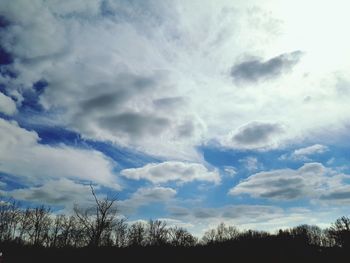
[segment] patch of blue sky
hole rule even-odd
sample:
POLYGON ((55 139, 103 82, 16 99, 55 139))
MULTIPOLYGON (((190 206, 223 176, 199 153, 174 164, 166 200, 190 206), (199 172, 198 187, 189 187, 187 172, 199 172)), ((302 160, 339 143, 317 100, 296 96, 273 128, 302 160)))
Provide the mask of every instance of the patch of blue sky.
POLYGON ((0 172, 0 174, 1 182, 6 184, 1 188, 4 190, 9 191, 15 189, 21 188, 25 188, 26 187, 26 183, 21 183, 21 181, 17 179, 19 178, 15 176, 17 175, 11 175, 6 173, 0 172))
POLYGON ((40 95, 45 91, 45 89, 48 85, 48 84, 45 80, 41 80, 34 83, 31 89, 26 89, 22 92, 23 100, 20 107, 19 108, 19 112, 23 114, 36 114, 44 112, 44 109, 39 100, 40 99, 40 95))

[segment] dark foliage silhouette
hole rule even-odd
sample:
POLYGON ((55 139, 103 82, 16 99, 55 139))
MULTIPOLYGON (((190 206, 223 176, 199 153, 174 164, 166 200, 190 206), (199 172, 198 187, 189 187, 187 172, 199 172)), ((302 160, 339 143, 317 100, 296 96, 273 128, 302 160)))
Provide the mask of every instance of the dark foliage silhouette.
POLYGON ((101 262, 112 259, 132 262, 142 260, 157 262, 201 261, 206 262, 221 261, 254 262, 343 262, 343 257, 349 257, 350 237, 350 219, 346 217, 338 218, 328 229, 322 229, 317 226, 304 224, 287 229, 281 229, 275 233, 252 230, 239 230, 234 226, 229 226, 222 223, 215 228, 207 231, 199 240, 184 228, 170 226, 164 221, 156 220, 142 221, 129 224, 126 219, 119 216, 116 208, 117 202, 116 198, 109 198, 99 199, 91 185, 91 192, 95 202, 95 206, 85 209, 75 206, 73 215, 54 214, 48 207, 42 206, 24 209, 20 204, 13 200, 2 200, 0 204, 0 247, 5 262, 101 262))

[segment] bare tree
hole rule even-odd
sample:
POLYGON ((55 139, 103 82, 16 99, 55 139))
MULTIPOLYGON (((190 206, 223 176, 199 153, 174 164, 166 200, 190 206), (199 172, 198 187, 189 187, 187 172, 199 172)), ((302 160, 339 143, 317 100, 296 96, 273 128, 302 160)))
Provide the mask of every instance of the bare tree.
POLYGON ((60 238, 60 245, 64 247, 71 246, 75 246, 77 245, 76 238, 81 239, 82 230, 78 223, 77 218, 73 216, 68 217, 64 216, 66 217, 63 217, 62 228, 62 232, 60 238))
POLYGON ((114 227, 115 237, 115 245, 118 247, 123 247, 127 246, 127 242, 128 226, 126 222, 126 219, 122 218, 123 219, 117 219, 114 227))
POLYGON ((166 222, 165 221, 155 220, 150 220, 148 223, 148 245, 156 246, 163 245, 167 243, 168 235, 168 230, 166 226, 166 222))
POLYGON ((40 206, 30 210, 29 215, 29 219, 31 223, 31 227, 28 228, 30 242, 34 245, 39 246, 45 245, 45 242, 48 241, 50 225, 51 223, 51 218, 49 217, 50 213, 50 209, 45 207, 46 206, 40 206))
POLYGON ((202 238, 202 242, 205 244, 210 244, 215 243, 216 239, 216 230, 214 229, 210 229, 208 230, 204 233, 204 234, 202 238))
POLYGON ((13 200, 9 200, 11 201, 1 201, 0 204, 0 241, 10 241, 15 239, 15 235, 18 227, 19 226, 20 216, 20 211, 19 206, 17 202, 13 200))
POLYGON ((93 246, 97 246, 101 245, 101 241, 103 237, 106 238, 106 235, 110 234, 115 219, 116 211, 113 205, 116 201, 116 197, 111 199, 107 197, 101 200, 98 199, 95 193, 94 189, 92 185, 90 185, 91 191, 95 201, 95 207, 83 211, 76 206, 74 208, 75 213, 79 221, 83 226, 89 239, 89 245, 93 246))
POLYGON ((322 241, 322 230, 317 226, 303 224, 290 229, 289 231, 291 236, 295 239, 297 239, 302 242, 306 244, 316 245, 320 246, 322 241))
POLYGON ((217 227, 216 231, 216 235, 215 240, 218 242, 222 242, 230 240, 232 240, 238 237, 239 233, 239 232, 236 227, 232 226, 227 226, 223 223, 220 223, 217 227))
POLYGON ((236 239, 239 235, 239 232, 236 227, 232 226, 227 226, 223 223, 220 223, 217 227, 216 229, 211 229, 205 232, 205 233, 202 239, 202 242, 206 244, 214 243, 219 242, 223 242, 236 239))
POLYGON ((197 239, 185 229, 183 228, 173 227, 168 230, 169 237, 169 241, 171 245, 175 246, 186 247, 193 246, 197 243, 197 239))
POLYGON ((31 216, 32 210, 28 208, 25 210, 20 212, 20 223, 18 239, 22 242, 29 242, 29 237, 31 230, 33 227, 31 220, 31 216))
POLYGON ((128 237, 128 245, 131 246, 141 246, 145 244, 145 240, 146 230, 144 223, 140 222, 136 222, 129 227, 127 235, 128 237))
POLYGON ((336 245, 347 248, 350 247, 350 218, 344 216, 342 217, 337 219, 332 225, 329 230, 330 237, 331 236, 334 240, 336 245))
POLYGON ((50 234, 50 238, 49 246, 52 247, 57 247, 58 245, 58 239, 60 234, 62 230, 62 223, 64 215, 56 215, 51 228, 50 234))

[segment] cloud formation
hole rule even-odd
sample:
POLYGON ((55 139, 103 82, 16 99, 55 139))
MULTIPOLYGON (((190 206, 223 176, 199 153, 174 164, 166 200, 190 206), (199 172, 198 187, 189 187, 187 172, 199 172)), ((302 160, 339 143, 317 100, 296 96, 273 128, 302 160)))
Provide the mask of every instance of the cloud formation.
POLYGON ((197 163, 187 163, 175 161, 169 161, 161 163, 152 163, 148 164, 143 167, 139 168, 132 168, 123 170, 119 173, 129 179, 137 180, 144 179, 156 184, 159 183, 164 183, 172 181, 183 183, 194 181, 204 181, 211 182, 217 184, 220 182, 220 176, 217 170, 209 171, 204 165, 197 163))
POLYGON ((231 191, 259 198, 288 201, 303 198, 316 202, 344 205, 348 202, 348 189, 340 168, 327 168, 320 164, 306 164, 301 168, 270 170, 283 163, 272 160, 285 144, 290 149, 295 142, 302 148, 288 154, 284 158, 309 162, 327 149, 320 145, 305 147, 305 141, 317 141, 329 146, 329 152, 320 157, 335 157, 326 165, 341 165, 346 158, 336 151, 335 142, 342 146, 348 141, 349 105, 349 84, 345 76, 349 76, 350 62, 344 59, 350 45, 342 30, 334 30, 350 23, 349 17, 342 5, 320 3, 315 0, 286 3, 251 1, 167 1, 72 0, 68 1, 50 0, 0 0, 0 116, 8 115, 0 121, 0 172, 27 188, 14 190, 16 197, 36 201, 66 203, 66 198, 54 188, 54 184, 71 198, 79 198, 73 193, 64 192, 64 188, 84 194, 84 183, 91 181, 102 186, 119 189, 117 159, 122 155, 132 161, 122 167, 123 185, 123 197, 133 191, 129 198, 121 202, 123 209, 131 214, 145 210, 139 208, 162 201, 178 207, 174 214, 190 218, 192 222, 230 220, 243 223, 251 218, 260 218, 260 224, 271 214, 276 220, 270 219, 271 225, 286 215, 277 208, 225 206, 228 198, 244 203, 246 199, 226 196, 227 183, 235 182, 248 172, 251 176, 241 182, 231 191), (179 208, 179 204, 189 192, 193 199, 206 201, 179 208), (318 8, 310 22, 310 12, 316 4, 318 8), (337 16, 333 19, 324 19, 331 11, 337 16), (73 142, 66 132, 81 138, 73 142), (74 147, 59 143, 60 138, 71 145, 78 143, 74 147), (127 166, 131 164, 144 166, 133 169, 127 166), (167 184, 176 185, 177 189, 166 188, 167 184), (22 127, 31 127, 39 132, 26 130, 22 127), (151 158, 137 158, 145 153, 151 158), (224 174, 221 182, 218 170, 224 174), (258 55, 247 59, 246 54, 258 55), (320 108, 324 109, 321 114, 315 114, 320 108), (37 83, 45 83, 44 87, 38 87, 37 83), (37 134, 43 134, 43 143, 37 134), (258 217, 254 210, 265 216, 258 217), (236 215, 246 214, 238 220, 236 215), (216 207, 206 207, 209 203, 216 207))
POLYGON ((201 158, 196 147, 210 141, 225 137, 232 129, 258 119, 270 120, 287 125, 286 137, 294 139, 301 133, 328 126, 331 122, 340 123, 339 117, 349 110, 345 101, 340 105, 337 97, 327 97, 328 113, 316 117, 305 107, 303 99, 308 96, 316 99, 307 103, 312 107, 318 104, 317 99, 324 99, 317 79, 297 78, 303 72, 299 71, 297 76, 285 75, 285 82, 276 82, 276 87, 259 82, 259 90, 237 89, 225 73, 232 64, 232 59, 248 52, 257 52, 265 58, 277 51, 282 54, 266 60, 259 59, 247 60, 232 67, 232 76, 240 81, 255 82, 279 76, 293 68, 299 61, 305 47, 287 46, 273 46, 279 35, 274 31, 280 31, 282 22, 275 18, 280 16, 258 5, 252 9, 245 3, 224 2, 217 5, 166 1, 162 4, 151 1, 136 5, 129 2, 92 0, 88 1, 75 0, 68 2, 34 0, 30 3, 22 0, 4 1, 0 4, 0 14, 8 23, 0 33, 0 46, 13 58, 13 62, 3 67, 0 83, 9 95, 15 99, 20 112, 21 100, 25 100, 23 94, 34 88, 34 84, 43 79, 48 84, 37 99, 44 112, 58 113, 53 120, 58 125, 74 131, 89 139, 106 141, 135 149, 161 158, 200 162, 201 158), (190 10, 198 10, 195 15, 190 10), (285 50, 297 50, 292 53, 285 50))
POLYGON ((333 205, 349 205, 350 203, 350 186, 348 185, 343 185, 336 187, 325 193, 320 196, 321 201, 323 201, 329 203, 333 205))
POLYGON ((94 203, 89 185, 85 185, 77 183, 69 179, 63 178, 55 180, 50 180, 46 182, 40 186, 35 186, 27 188, 17 189, 5 192, 3 192, 6 196, 10 196, 18 200, 22 200, 27 201, 34 202, 40 205, 42 204, 46 204, 54 206, 63 206, 68 209, 73 207, 73 203, 78 204, 85 207, 94 203))
POLYGON ((78 149, 64 145, 53 146, 40 144, 40 139, 36 132, 27 130, 22 128, 14 121, 10 122, 2 119, 0 119, 0 154, 0 171, 15 176, 25 183, 41 183, 49 179, 69 178, 74 179, 95 182, 110 188, 121 189, 113 172, 113 168, 116 164, 109 158, 100 152, 93 150, 78 149))
POLYGON ((280 135, 284 134, 284 129, 282 125, 278 123, 274 123, 260 122, 254 121, 242 126, 235 131, 232 136, 232 142, 235 147, 240 148, 254 149, 255 148, 271 147, 275 145, 279 140, 280 135))
POLYGON ((275 78, 292 69, 299 61, 303 53, 300 50, 289 53, 285 53, 265 61, 261 59, 253 59, 242 62, 237 64, 232 67, 231 71, 231 75, 236 81, 255 82, 268 79, 275 78))
POLYGON ((171 188, 167 187, 141 187, 135 192, 127 199, 119 201, 118 205, 122 214, 126 215, 130 215, 135 213, 140 207, 156 203, 163 203, 168 202, 174 198, 177 193, 177 191, 171 188))
POLYGON ((317 155, 322 154, 329 150, 327 146, 319 144, 315 144, 310 146, 301 148, 295 150, 290 154, 285 154, 280 157, 281 160, 292 159, 290 160, 309 161, 311 160, 310 157, 314 155, 317 155))
POLYGON ((17 111, 16 105, 14 101, 9 97, 0 92, 0 113, 2 113, 8 115, 12 115, 16 113, 17 111))
POLYGON ((325 167, 319 163, 308 163, 297 169, 282 169, 256 173, 241 181, 229 191, 229 195, 236 195, 247 194, 256 198, 261 198, 281 200, 290 200, 306 198, 314 199, 318 199, 330 191, 340 188, 347 184, 343 181, 350 176, 342 174, 325 167))
POLYGON ((271 205, 227 205, 213 208, 206 207, 187 209, 179 207, 172 207, 168 208, 170 215, 168 216, 190 223, 194 226, 191 230, 202 235, 205 230, 215 227, 220 223, 224 222, 225 224, 237 226, 240 229, 254 229, 270 231, 275 231, 281 228, 290 227, 304 223, 307 221, 313 224, 321 224, 326 226, 330 220, 334 220, 337 216, 342 214, 341 210, 334 209, 329 207, 324 209, 313 210, 297 207, 283 208, 271 205))

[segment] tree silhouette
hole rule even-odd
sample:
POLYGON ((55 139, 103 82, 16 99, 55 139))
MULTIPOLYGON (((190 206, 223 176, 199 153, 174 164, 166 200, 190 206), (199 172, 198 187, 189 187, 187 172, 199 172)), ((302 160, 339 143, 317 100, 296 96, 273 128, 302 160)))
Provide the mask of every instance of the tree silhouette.
POLYGON ((158 246, 163 245, 167 243, 168 234, 168 230, 166 226, 166 222, 158 220, 150 220, 148 223, 148 245, 154 246, 158 246))
POLYGON ((123 247, 127 246, 128 242, 128 226, 125 218, 121 218, 123 219, 117 219, 115 225, 114 224, 115 238, 115 245, 118 247, 123 247))
POLYGON ((83 210, 83 211, 76 206, 74 208, 75 213, 80 223, 83 225, 85 232, 89 239, 88 244, 91 246, 100 246, 102 238, 107 239, 105 238, 109 235, 114 223, 114 221, 116 214, 116 210, 113 206, 116 200, 116 198, 111 199, 107 197, 103 199, 99 200, 96 195, 93 187, 90 183, 91 192, 94 198, 95 202, 95 207, 88 209, 83 210))
POLYGON ((344 216, 342 217, 337 219, 332 225, 329 230, 330 237, 331 236, 334 240, 336 245, 343 247, 348 248, 350 247, 350 218, 344 216))
POLYGON ((205 232, 204 236, 202 238, 202 242, 205 244, 219 243, 231 240, 233 240, 239 237, 239 232, 237 228, 233 226, 227 226, 223 223, 220 223, 217 227, 216 229, 211 229, 205 232))
POLYGON ((127 235, 128 237, 128 245, 131 246, 141 246, 145 244, 145 238, 146 240, 145 234, 146 236, 146 230, 144 224, 141 222, 136 222, 129 227, 127 235))
POLYGON ((129 225, 125 218, 116 216, 115 199, 105 198, 99 200, 93 188, 90 184, 94 205, 87 209, 81 209, 76 205, 74 209, 75 215, 54 215, 49 208, 42 206, 24 209, 17 202, 9 200, 0 201, 0 246, 2 251, 5 247, 5 255, 13 255, 14 260, 7 258, 5 262, 36 262, 41 259, 45 262, 51 262, 53 257, 67 253, 78 261, 89 262, 94 259, 106 261, 107 255, 124 255, 126 259, 132 262, 139 256, 146 260, 176 262, 189 260, 198 261, 210 261, 221 260, 233 255, 236 262, 259 262, 265 259, 269 262, 297 262, 301 261, 314 262, 347 262, 339 260, 343 256, 349 257, 350 237, 350 220, 347 216, 339 218, 327 229, 322 229, 317 226, 305 224, 286 229, 281 229, 275 234, 262 231, 250 230, 239 231, 235 226, 231 226, 221 223, 216 227, 205 232, 200 242, 189 232, 185 229, 180 227, 169 227, 165 221, 158 220, 140 221, 129 225), (83 261, 81 257, 83 253, 87 255, 83 261), (97 253, 95 258, 93 253, 97 253))
POLYGON ((2 201, 0 204, 0 241, 7 241, 11 240, 15 238, 16 233, 19 223, 21 216, 21 211, 20 211, 18 203, 15 201, 12 200, 8 201, 2 201))
POLYGON ((173 227, 168 230, 169 239, 169 243, 173 246, 186 247, 194 246, 197 242, 197 238, 196 238, 184 228, 173 227))

